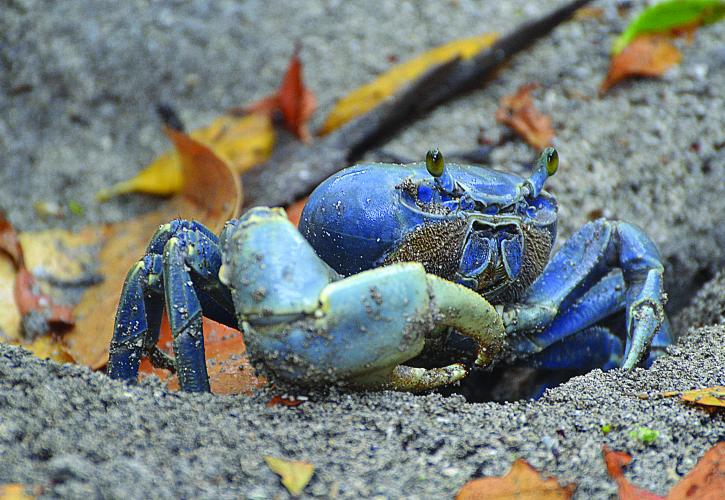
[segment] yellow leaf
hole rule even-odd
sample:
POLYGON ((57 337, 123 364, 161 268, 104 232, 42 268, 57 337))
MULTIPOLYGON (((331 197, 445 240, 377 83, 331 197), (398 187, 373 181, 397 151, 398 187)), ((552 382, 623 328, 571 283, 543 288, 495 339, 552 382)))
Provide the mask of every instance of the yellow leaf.
POLYGON ((27 494, 25 485, 14 483, 8 484, 0 484, 0 500, 31 500, 36 497, 27 494))
MULTIPOLYGON (((251 114, 243 116, 221 115, 206 127, 192 131, 189 136, 208 147, 221 159, 228 164, 233 173, 239 174, 266 160, 271 154, 275 138, 271 117, 263 114, 251 114)), ((168 150, 161 155, 133 178, 116 184, 107 190, 103 190, 97 194, 98 201, 104 201, 114 196, 131 192, 141 192, 163 196, 169 196, 181 191, 184 182, 179 155, 176 150, 168 150)))
POLYGON ((264 459, 271 470, 280 476, 282 483, 293 496, 301 494, 305 487, 309 482, 314 472, 314 467, 312 464, 300 461, 289 461, 265 455, 264 459))
POLYGON ((662 393, 666 397, 678 396, 684 401, 700 405, 712 407, 717 407, 721 408, 725 407, 725 386, 717 386, 681 392, 674 391, 662 393))
POLYGON ((365 113, 372 109, 385 99, 393 94, 401 87, 417 78, 434 66, 451 60, 457 57, 464 59, 471 58, 494 43, 499 35, 495 33, 487 33, 478 36, 456 40, 432 49, 410 60, 395 66, 371 82, 356 89, 338 101, 326 119, 319 133, 324 135, 340 127, 352 119, 365 113))
POLYGON ((4 254, 0 254, 0 341, 12 341, 21 339, 21 316, 15 301, 14 287, 16 272, 15 266, 10 257, 4 254))
POLYGON ((36 356, 43 359, 50 359, 60 363, 70 363, 74 361, 72 357, 68 354, 61 344, 60 344, 50 336, 37 337, 31 344, 20 344, 26 349, 32 352, 36 356))

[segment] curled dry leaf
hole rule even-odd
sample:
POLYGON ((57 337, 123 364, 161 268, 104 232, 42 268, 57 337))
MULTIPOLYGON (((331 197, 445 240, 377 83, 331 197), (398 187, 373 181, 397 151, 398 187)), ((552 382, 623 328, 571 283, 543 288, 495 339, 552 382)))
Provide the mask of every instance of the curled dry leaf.
MULTIPOLYGON (((74 319, 71 306, 58 304, 47 286, 44 291, 28 266, 36 268, 45 275, 60 281, 69 275, 69 271, 52 265, 53 260, 68 261, 59 257, 59 250, 51 244, 50 232, 30 233, 24 235, 25 245, 31 250, 27 256, 21 238, 8 220, 2 217, 0 221, 0 262, 0 328, 6 341, 23 343, 22 319, 29 314, 37 314, 43 321, 47 333, 64 329, 73 325, 74 319), (43 246, 43 254, 41 257, 35 250, 43 246)), ((69 236, 66 240, 78 239, 69 236)))
POLYGON ((531 98, 531 92, 540 86, 536 83, 521 85, 515 94, 503 97, 500 102, 500 106, 496 112, 496 120, 510 127, 533 147, 540 150, 551 144, 554 134, 550 118, 536 109, 531 98))
POLYGON ((352 91, 338 101, 327 117, 319 132, 320 135, 325 135, 338 128, 353 119, 366 113, 394 94, 401 88, 417 79, 433 67, 456 58, 469 59, 492 45, 499 36, 495 33, 488 33, 464 39, 455 40, 432 49, 403 63, 396 65, 371 82, 364 85, 352 91))
POLYGON ((87 289, 75 311, 77 321, 75 326, 64 338, 69 352, 76 361, 96 369, 106 365, 108 354, 108 346, 112 335, 115 314, 126 273, 133 263, 142 257, 149 240, 159 225, 178 217, 198 220, 214 231, 219 231, 227 220, 238 214, 242 197, 239 179, 221 159, 209 148, 181 132, 167 129, 167 133, 179 155, 184 180, 182 192, 167 202, 158 210, 124 222, 109 225, 104 228, 103 241, 99 254, 99 271, 103 276, 103 282, 87 289))
POLYGON ((299 47, 296 47, 278 91, 241 109, 230 110, 236 112, 261 114, 269 117, 274 111, 280 111, 284 119, 285 126, 300 139, 305 142, 310 142, 311 138, 307 123, 317 107, 317 101, 315 95, 304 86, 302 74, 302 63, 299 57, 299 47))
POLYGON ((612 57, 608 73, 600 88, 600 92, 604 93, 614 85, 624 79, 634 77, 657 77, 662 75, 670 68, 680 62, 682 56, 680 52, 672 43, 669 36, 658 34, 645 34, 638 37, 618 54, 612 57))
POLYGON ((309 463, 301 461, 289 461, 282 459, 269 456, 263 458, 271 470, 280 476, 282 483, 292 496, 296 496, 300 495, 310 480, 314 472, 314 466, 309 463))
POLYGON ((474 479, 463 486, 456 496, 456 500, 505 499, 567 499, 572 497, 577 485, 571 484, 561 487, 555 478, 545 478, 523 459, 518 459, 513 464, 510 470, 505 476, 474 479))
POLYGON ((725 408, 725 386, 716 386, 712 387, 692 390, 682 392, 672 391, 663 393, 663 396, 667 397, 678 396, 684 401, 695 404, 712 408, 725 408))
MULTIPOLYGON (((251 114, 243 116, 221 115, 206 127, 194 130, 189 134, 191 138, 207 146, 237 174, 241 174, 253 166, 267 160, 271 154, 276 139, 270 115, 261 114, 251 114)), ((177 150, 173 149, 163 153, 133 178, 116 184, 110 188, 97 193, 98 200, 104 201, 114 196, 131 192, 141 192, 163 196, 170 196, 179 192, 183 187, 183 175, 181 161, 177 150)))

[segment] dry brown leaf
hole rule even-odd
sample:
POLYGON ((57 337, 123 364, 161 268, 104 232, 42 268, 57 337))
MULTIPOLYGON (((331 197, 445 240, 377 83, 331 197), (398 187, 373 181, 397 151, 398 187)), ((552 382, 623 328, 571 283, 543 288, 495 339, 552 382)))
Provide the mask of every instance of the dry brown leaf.
POLYGON ((289 399, 284 397, 280 395, 274 395, 266 404, 267 407, 282 406, 291 407, 295 407, 300 405, 305 401, 298 399, 289 399))
MULTIPOLYGON (((244 113, 250 112, 255 113, 270 114, 278 109, 282 113, 286 127, 304 142, 310 142, 311 136, 308 127, 308 121, 317 107, 317 101, 315 95, 304 86, 302 74, 302 63, 299 57, 299 47, 297 47, 290 61, 278 91, 273 94, 251 104, 240 110, 244 113)), ((231 110, 238 112, 239 110, 231 110)))
POLYGON ((515 94, 503 97, 500 102, 500 106, 496 113, 496 120, 510 127, 536 149, 540 150, 551 144, 554 134, 551 122, 551 118, 543 114, 535 108, 530 93, 540 85, 536 83, 521 85, 515 94))
POLYGON ((563 487, 559 485, 556 479, 552 478, 544 479, 541 474, 523 459, 518 459, 513 464, 510 470, 505 476, 474 479, 463 486, 456 496, 456 500, 511 499, 518 499, 522 500, 529 499, 567 499, 572 497, 576 485, 572 484, 563 487))
POLYGON ((725 407, 725 386, 716 386, 714 387, 704 388, 680 392, 676 391, 672 391, 663 393, 663 396, 667 397, 678 396, 683 400, 687 402, 713 408, 721 408, 725 407))
POLYGON ((604 14, 604 9, 597 7, 581 7, 574 13, 573 18, 574 20, 597 19, 601 19, 604 14))
POLYGON ((309 482, 314 472, 314 466, 309 463, 301 461, 289 461, 282 459, 269 456, 265 456, 264 459, 270 469, 281 477, 282 483, 292 496, 299 496, 309 482))
POLYGON ((661 34, 644 34, 639 36, 622 50, 619 54, 612 56, 608 73, 600 88, 600 92, 604 93, 614 85, 624 79, 634 77, 657 77, 662 75, 670 68, 680 62, 682 56, 679 50, 673 45, 669 36, 661 34))
POLYGON ((178 131, 167 129, 167 133, 179 154, 183 171, 184 185, 182 192, 170 200, 160 209, 131 220, 106 226, 103 233, 103 241, 99 256, 99 272, 105 277, 103 282, 87 289, 75 311, 77 320, 76 325, 64 338, 69 352, 77 362, 97 369, 107 364, 108 346, 112 335, 115 314, 123 282, 130 266, 142 257, 149 240, 159 225, 177 217, 198 220, 214 231, 219 231, 227 220, 237 215, 242 201, 241 188, 238 176, 232 173, 228 166, 206 146, 178 131))
POLYGON ((287 214, 288 218, 295 226, 299 226, 300 219, 305 205, 309 197, 305 197, 305 198, 294 203, 286 208, 285 210, 287 214))

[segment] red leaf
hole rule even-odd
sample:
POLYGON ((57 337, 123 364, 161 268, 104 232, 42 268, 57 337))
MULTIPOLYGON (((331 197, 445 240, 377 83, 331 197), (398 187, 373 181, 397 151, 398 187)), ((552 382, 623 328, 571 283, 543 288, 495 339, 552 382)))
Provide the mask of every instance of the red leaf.
POLYGON ((648 491, 639 488, 631 484, 624 475, 623 468, 631 462, 632 458, 629 454, 619 451, 613 451, 603 444, 602 451, 608 473, 618 484, 620 500, 663 500, 663 498, 648 491))
POLYGON ((12 259, 16 267, 20 267, 23 263, 23 256, 21 247, 15 230, 11 223, 4 216, 0 215, 0 250, 8 254, 12 259))
POLYGON ((279 405, 290 407, 295 407, 300 405, 305 401, 301 400, 294 400, 285 398, 279 395, 276 395, 270 399, 266 404, 267 407, 271 407, 279 405))
POLYGON ((308 142, 312 139, 307 124, 317 105, 316 96, 304 86, 302 74, 302 65, 299 55, 299 47, 296 47, 280 86, 277 92, 259 100, 245 107, 240 111, 247 112, 271 113, 278 110, 282 113, 286 127, 304 142, 308 142))
POLYGON ((49 325, 53 327, 68 327, 73 325, 75 321, 73 315, 72 308, 55 304, 51 298, 41 292, 37 283, 34 277, 25 267, 21 267, 18 271, 15 282, 14 293, 16 303, 20 312, 24 316, 31 312, 39 312, 46 318, 49 325))

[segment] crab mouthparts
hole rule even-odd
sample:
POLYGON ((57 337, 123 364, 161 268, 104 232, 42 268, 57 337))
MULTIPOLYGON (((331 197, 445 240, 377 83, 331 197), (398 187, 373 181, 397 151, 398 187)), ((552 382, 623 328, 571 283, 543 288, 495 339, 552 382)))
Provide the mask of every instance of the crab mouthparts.
POLYGON ((462 278, 463 284, 471 285, 475 283, 474 288, 480 288, 482 282, 492 285, 515 280, 520 273, 523 259, 523 236, 519 228, 513 225, 494 228, 486 225, 481 229, 476 228, 477 224, 471 230, 464 246, 459 266, 459 273, 462 278))

